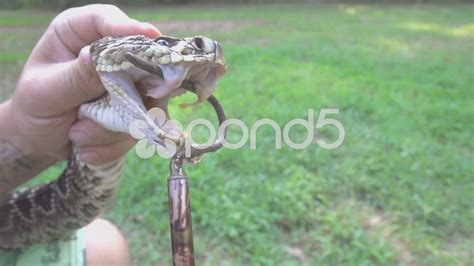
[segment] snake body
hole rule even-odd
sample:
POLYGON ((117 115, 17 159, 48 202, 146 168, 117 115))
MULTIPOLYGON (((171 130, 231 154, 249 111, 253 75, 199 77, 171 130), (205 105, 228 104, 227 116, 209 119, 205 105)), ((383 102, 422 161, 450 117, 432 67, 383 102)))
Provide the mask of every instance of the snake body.
MULTIPOLYGON (((106 37, 97 41, 91 45, 92 60, 107 93, 94 101, 81 105, 79 113, 79 117, 86 117, 113 131, 129 133, 129 124, 136 120, 146 121, 148 125, 143 131, 145 137, 150 143, 163 144, 163 140, 171 140, 178 145, 182 145, 182 135, 160 126, 146 111, 152 107, 160 107, 166 111, 169 98, 186 92, 181 86, 185 83, 191 84, 198 97, 197 103, 204 101, 211 95, 220 76, 224 74, 226 66, 221 45, 216 41, 200 36, 180 39, 166 36, 153 39, 143 36, 124 36, 122 37, 106 37), (152 75, 157 68, 163 76, 152 75)), ((67 236, 73 231, 87 224, 96 218, 110 202, 122 176, 124 167, 124 160, 120 159, 104 165, 94 166, 81 161, 77 147, 73 147, 67 166, 61 175, 52 182, 18 192, 14 192, 0 200, 0 249, 10 249, 21 248, 35 243, 53 241, 67 236)))

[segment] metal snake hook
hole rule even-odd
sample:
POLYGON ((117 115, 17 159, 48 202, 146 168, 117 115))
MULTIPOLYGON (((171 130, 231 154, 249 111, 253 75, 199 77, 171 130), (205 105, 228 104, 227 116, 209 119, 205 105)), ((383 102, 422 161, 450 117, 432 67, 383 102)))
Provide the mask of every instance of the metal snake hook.
MULTIPOLYGON (((184 170, 183 163, 185 157, 183 148, 175 154, 172 158, 169 165, 170 175, 168 179, 169 212, 170 222, 171 236, 173 260, 173 265, 178 266, 194 266, 194 258, 193 239, 191 213, 189 190, 189 179, 184 170)), ((202 154, 215 151, 222 147, 222 143, 219 138, 212 145, 203 148, 195 147, 191 147, 191 158, 202 155, 202 154)), ((220 127, 226 119, 225 114, 222 107, 216 98, 212 95, 207 99, 215 109, 219 122, 220 127)), ((223 133, 222 141, 226 139, 226 127, 223 133)))
MULTIPOLYGON (((172 249, 173 265, 178 266, 194 266, 194 255, 191 211, 189 191, 189 179, 183 168, 183 163, 185 158, 184 153, 184 148, 175 154, 172 158, 169 165, 170 175, 168 179, 168 187, 169 209, 172 249)), ((222 142, 218 139, 211 145, 205 148, 191 147, 191 158, 202 155, 202 154, 215 151, 222 147, 222 142)), ((226 119, 225 114, 217 99, 212 95, 208 100, 213 106, 217 114, 220 126, 226 119)), ((226 133, 226 129, 224 129, 223 140, 225 139, 226 133)))
MULTIPOLYGON (((181 147, 172 158, 169 165, 170 174, 168 178, 168 187, 169 213, 171 237, 173 266, 194 266, 195 262, 192 227, 191 210, 189 191, 189 179, 184 170, 183 165, 185 158, 185 147, 181 147)), ((214 143, 206 147, 191 145, 190 158, 197 157, 206 153, 218 151, 217 150, 222 147, 227 134, 227 128, 225 127, 222 133, 214 143)), ((164 77, 160 68, 152 65, 128 52, 125 56, 133 65, 157 76, 164 77)), ((216 97, 212 95, 206 100, 214 107, 220 126, 225 122, 226 117, 223 109, 216 97)), ((180 87, 192 92, 197 93, 191 82, 184 81, 180 87)))

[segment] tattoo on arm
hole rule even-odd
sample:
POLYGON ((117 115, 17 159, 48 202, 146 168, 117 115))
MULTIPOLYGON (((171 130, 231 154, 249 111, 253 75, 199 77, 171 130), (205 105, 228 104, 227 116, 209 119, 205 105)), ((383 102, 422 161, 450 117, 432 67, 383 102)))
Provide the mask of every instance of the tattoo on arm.
POLYGON ((34 159, 22 153, 22 151, 12 143, 9 141, 4 139, 0 139, 0 196, 7 191, 11 190, 18 185, 31 177, 31 173, 35 171, 35 166, 34 159))

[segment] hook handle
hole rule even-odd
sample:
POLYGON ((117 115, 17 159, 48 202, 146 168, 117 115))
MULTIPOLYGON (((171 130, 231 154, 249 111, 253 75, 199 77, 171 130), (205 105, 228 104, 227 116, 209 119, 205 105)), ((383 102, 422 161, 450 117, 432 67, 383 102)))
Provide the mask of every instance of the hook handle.
POLYGON ((183 170, 182 165, 178 166, 174 163, 182 163, 182 160, 178 161, 171 160, 170 167, 171 174, 168 181, 169 214, 171 235, 172 253, 173 265, 178 266, 195 266, 193 242, 192 224, 188 177, 183 170))

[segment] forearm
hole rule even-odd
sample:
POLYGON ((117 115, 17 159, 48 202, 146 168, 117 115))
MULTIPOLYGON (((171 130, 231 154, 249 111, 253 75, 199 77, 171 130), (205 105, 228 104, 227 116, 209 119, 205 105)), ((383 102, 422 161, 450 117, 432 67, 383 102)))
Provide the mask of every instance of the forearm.
POLYGON ((4 197, 9 192, 22 183, 32 178, 53 163, 55 163, 53 159, 42 155, 27 147, 27 142, 22 135, 17 129, 14 120, 10 111, 10 101, 0 104, 0 198, 4 197))

